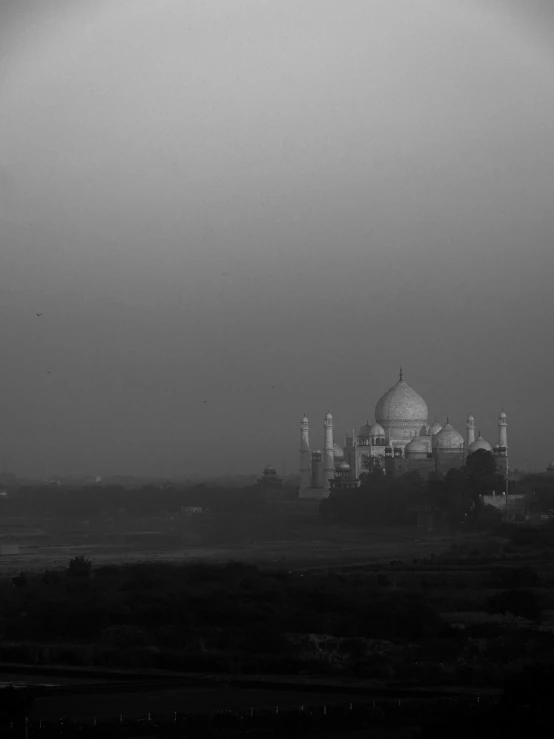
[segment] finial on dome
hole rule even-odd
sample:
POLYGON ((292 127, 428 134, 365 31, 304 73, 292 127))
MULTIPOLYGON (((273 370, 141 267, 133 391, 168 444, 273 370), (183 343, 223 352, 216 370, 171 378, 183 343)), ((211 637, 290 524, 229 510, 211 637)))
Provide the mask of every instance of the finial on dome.
POLYGON ((446 419, 446 423, 449 424, 449 418, 447 415, 446 419))
POLYGON ((403 372, 402 367, 400 367, 399 374, 399 380, 402 381, 403 379, 403 372))

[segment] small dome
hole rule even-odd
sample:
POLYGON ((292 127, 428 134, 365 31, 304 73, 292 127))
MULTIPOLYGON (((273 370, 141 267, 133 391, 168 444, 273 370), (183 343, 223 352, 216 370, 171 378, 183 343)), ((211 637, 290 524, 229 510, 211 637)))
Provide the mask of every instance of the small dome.
POLYGON ((427 454, 429 450, 428 442, 425 442, 422 438, 416 436, 406 445, 404 449, 404 453, 406 457, 410 457, 412 455, 416 455, 427 454))
POLYGON ((375 423, 370 427, 369 432, 369 436, 374 437, 380 437, 385 436, 385 431, 381 425, 377 423, 375 423))
POLYGON ((401 379, 392 387, 378 400, 375 410, 375 415, 376 421, 380 424, 388 424, 398 421, 412 421, 421 423, 426 421, 428 416, 428 411, 427 406, 423 398, 402 379, 401 379))
POLYGON ((472 414, 470 413, 468 416, 467 421, 473 421, 475 420, 472 414))
POLYGON ((419 436, 429 436, 430 434, 430 426, 426 424, 424 424, 421 428, 419 432, 419 436))
POLYGON ((308 423, 308 418, 304 415, 301 422, 304 424, 308 423))
POLYGON ((506 419, 507 418, 506 413, 502 410, 499 417, 503 419, 506 419))
POLYGON ((368 421, 366 421, 366 424, 361 427, 358 436, 363 437, 369 437, 371 434, 371 429, 374 427, 370 425, 368 421))
POLYGON ((468 454, 473 453, 481 449, 492 452, 492 448, 490 444, 480 435, 477 439, 470 444, 467 450, 468 454))
POLYGON ((430 426, 429 430, 429 434, 430 436, 434 436, 442 430, 442 425, 436 421, 430 426))
POLYGON ((447 423, 440 431, 433 436, 432 441, 432 445, 433 449, 448 449, 452 450, 457 449, 463 449, 464 443, 464 438, 452 427, 450 423, 447 423))
POLYGON ((345 471, 349 471, 350 469, 350 465, 344 461, 340 463, 339 468, 341 470, 345 471))
POLYGON ((332 420, 332 414, 328 411, 326 415, 325 416, 325 420, 332 420))
POLYGON ((264 472, 267 473, 276 473, 276 469, 270 464, 269 464, 265 467, 264 472))
POLYGON ((344 459, 344 452, 342 448, 340 447, 335 443, 333 446, 334 456, 335 461, 338 461, 344 459))

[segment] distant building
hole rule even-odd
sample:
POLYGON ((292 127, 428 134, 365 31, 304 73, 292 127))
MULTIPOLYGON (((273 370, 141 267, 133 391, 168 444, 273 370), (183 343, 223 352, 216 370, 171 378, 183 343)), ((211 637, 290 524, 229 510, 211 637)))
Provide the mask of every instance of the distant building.
POLYGON ((256 485, 265 496, 270 497, 283 497, 284 493, 283 486, 283 482, 284 478, 278 474, 276 469, 270 464, 268 464, 263 471, 262 475, 263 476, 256 481, 256 485))
POLYGON ((508 473, 507 417, 503 410, 498 417, 498 442, 494 448, 479 434, 476 439, 474 418, 470 413, 466 423, 466 439, 446 420, 444 427, 436 421, 428 426, 428 408, 423 398, 404 381, 401 369, 398 382, 379 399, 375 408, 375 423, 371 425, 367 421, 357 434, 353 431, 346 434, 343 448, 339 447, 334 440, 332 415, 329 411, 324 418, 324 438, 323 451, 310 449, 308 417, 304 416, 301 422, 300 461, 300 483, 299 496, 303 498, 326 498, 332 489, 340 489, 343 475, 337 475, 342 462, 349 466, 350 480, 359 480, 360 475, 379 467, 388 475, 398 476, 411 471, 416 471, 427 477, 442 476, 450 469, 462 467, 468 455, 480 449, 490 451, 494 456, 499 473, 507 479, 508 473))
POLYGON ((337 467, 334 474, 334 478, 330 480, 331 491, 353 490, 360 486, 360 480, 353 475, 350 465, 346 462, 342 461, 337 467))
POLYGON ((527 496, 523 494, 509 494, 504 493, 480 496, 484 505, 493 507, 501 513, 504 520, 509 521, 523 521, 529 519, 529 509, 527 496))

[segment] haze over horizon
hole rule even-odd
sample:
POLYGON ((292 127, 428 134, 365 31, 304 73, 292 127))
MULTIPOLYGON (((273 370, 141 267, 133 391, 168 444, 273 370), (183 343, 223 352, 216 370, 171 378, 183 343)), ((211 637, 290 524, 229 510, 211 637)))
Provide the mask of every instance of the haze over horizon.
POLYGON ((344 432, 373 420, 376 401, 397 379, 400 364, 406 381, 426 399, 430 419, 449 420, 465 436, 465 418, 470 411, 486 439, 495 444, 497 413, 507 410, 510 467, 543 469, 554 457, 552 381, 554 297, 554 6, 543 0, 348 0, 249 0, 189 2, 185 0, 4 0, 0 9, 0 210, 1 410, 0 456, 20 475, 124 473, 162 477, 260 472, 268 460, 292 472, 298 464, 300 418, 309 415, 312 447, 322 446, 324 413, 332 410, 339 443, 344 432))

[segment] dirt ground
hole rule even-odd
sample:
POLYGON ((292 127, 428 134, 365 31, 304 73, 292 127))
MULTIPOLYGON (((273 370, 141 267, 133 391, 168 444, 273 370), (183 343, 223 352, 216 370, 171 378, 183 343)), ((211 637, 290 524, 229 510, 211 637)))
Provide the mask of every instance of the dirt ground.
POLYGON ((234 547, 200 547, 147 549, 96 545, 92 546, 42 546, 26 545, 22 537, 21 544, 0 548, 0 575, 9 575, 23 570, 32 571, 47 569, 65 568, 71 559, 77 556, 85 556, 93 562, 93 566, 145 562, 215 562, 241 561, 263 566, 274 565, 291 569, 305 569, 400 559, 429 556, 432 552, 438 555, 450 548, 454 540, 469 538, 465 536, 419 536, 415 530, 395 529, 377 529, 358 532, 347 529, 327 533, 324 539, 313 539, 306 542, 281 540, 234 547))

